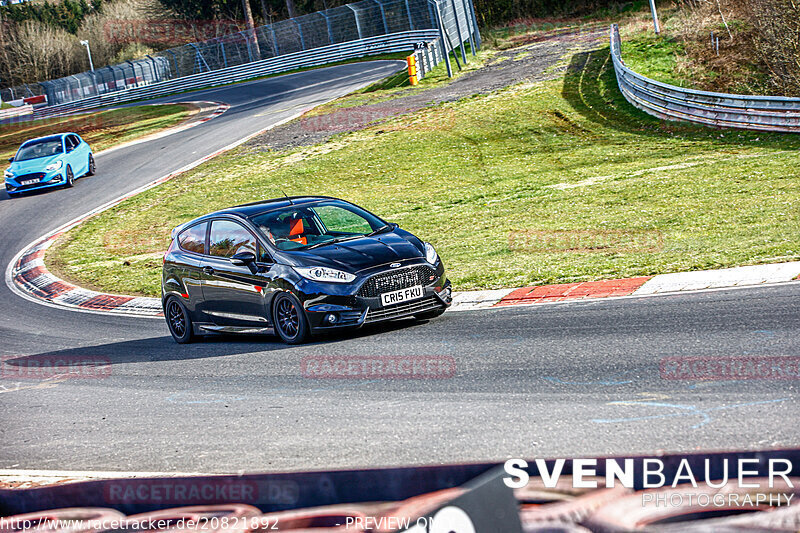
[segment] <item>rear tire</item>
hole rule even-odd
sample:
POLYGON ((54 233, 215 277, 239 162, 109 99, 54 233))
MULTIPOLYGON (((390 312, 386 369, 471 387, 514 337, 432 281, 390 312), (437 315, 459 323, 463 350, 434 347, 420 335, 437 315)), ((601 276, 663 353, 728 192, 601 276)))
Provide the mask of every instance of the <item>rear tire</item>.
POLYGON ((183 303, 175 297, 171 296, 167 300, 164 308, 166 321, 173 339, 180 344, 191 343, 194 339, 193 325, 187 309, 183 303))
POLYGON ((89 154, 88 167, 87 173, 86 174, 87 176, 91 176, 95 175, 96 171, 96 164, 94 158, 92 154, 89 154))
POLYGON ((272 308, 273 310, 272 315, 275 333, 287 344, 301 344, 307 341, 310 337, 310 327, 302 306, 297 299, 286 293, 281 293, 275 297, 272 308))
POLYGON ((65 169, 66 178, 65 188, 70 188, 74 186, 74 175, 71 166, 67 166, 66 171, 65 169))

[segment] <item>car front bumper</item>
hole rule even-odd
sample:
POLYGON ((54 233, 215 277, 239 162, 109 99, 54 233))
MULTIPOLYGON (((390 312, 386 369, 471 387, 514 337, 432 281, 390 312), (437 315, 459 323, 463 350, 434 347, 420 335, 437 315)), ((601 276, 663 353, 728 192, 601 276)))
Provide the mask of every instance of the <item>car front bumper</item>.
POLYGON ((400 303, 385 306, 381 304, 380 296, 370 297, 359 295, 358 286, 351 294, 317 294, 310 298, 304 299, 304 307, 312 331, 320 332, 343 328, 356 328, 367 324, 403 318, 447 309, 452 304, 452 293, 451 284, 445 275, 441 264, 436 271, 436 279, 424 286, 422 297, 400 303))
POLYGON ((27 185, 23 185, 16 181, 16 178, 11 179, 5 178, 5 187, 7 192, 13 194, 60 186, 66 184, 65 170, 63 169, 47 172, 45 175, 39 182, 27 185))

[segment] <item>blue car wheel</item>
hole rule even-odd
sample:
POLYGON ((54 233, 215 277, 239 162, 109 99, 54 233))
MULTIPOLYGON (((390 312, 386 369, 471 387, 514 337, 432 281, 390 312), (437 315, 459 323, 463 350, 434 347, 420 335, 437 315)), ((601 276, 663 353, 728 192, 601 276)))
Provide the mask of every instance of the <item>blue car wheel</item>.
POLYGON ((74 186, 74 177, 73 172, 71 166, 68 165, 65 170, 66 176, 66 182, 65 187, 70 188, 74 186))
POLYGON ((96 166, 94 158, 92 154, 89 154, 88 165, 88 170, 86 174, 88 176, 92 176, 95 174, 96 170, 96 166))

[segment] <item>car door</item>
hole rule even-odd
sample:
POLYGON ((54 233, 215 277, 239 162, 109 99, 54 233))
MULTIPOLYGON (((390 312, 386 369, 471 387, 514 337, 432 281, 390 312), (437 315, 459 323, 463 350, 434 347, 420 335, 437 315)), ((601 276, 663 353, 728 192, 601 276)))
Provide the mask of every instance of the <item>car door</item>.
POLYGON ((69 137, 72 147, 70 154, 70 158, 75 177, 81 176, 88 171, 88 154, 84 149, 84 144, 76 134, 70 134, 69 137))
POLYGON ((226 218, 212 220, 209 235, 209 245, 207 254, 202 261, 203 312, 216 324, 220 326, 249 327, 268 327, 264 294, 268 279, 253 267, 245 265, 234 265, 231 261, 231 257, 240 252, 248 251, 259 257, 259 245, 257 240, 249 230, 237 221, 226 218))
POLYGON ((66 135, 64 138, 64 143, 65 157, 64 159, 65 163, 71 167, 74 177, 79 177, 81 170, 76 157, 75 150, 76 144, 72 135, 66 135))

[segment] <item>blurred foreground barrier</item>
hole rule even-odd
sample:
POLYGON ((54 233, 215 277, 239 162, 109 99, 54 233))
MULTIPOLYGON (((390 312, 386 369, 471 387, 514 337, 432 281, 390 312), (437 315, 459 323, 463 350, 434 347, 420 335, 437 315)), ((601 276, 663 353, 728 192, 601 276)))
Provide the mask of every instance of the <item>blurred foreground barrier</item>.
POLYGON ((701 91, 683 88, 656 81, 638 74, 627 67, 621 57, 619 29, 614 23, 611 27, 610 43, 611 54, 619 87, 623 95, 631 104, 649 114, 663 119, 686 121, 713 126, 777 132, 800 132, 800 98, 750 95, 741 95, 701 91))
POLYGON ((589 459, 531 461, 522 473, 528 473, 527 483, 513 491, 501 481, 507 474, 495 464, 472 464, 337 471, 110 480, 70 483, 32 489, 0 489, 0 528, 0 533, 124 533, 128 532, 199 533, 266 533, 274 530, 295 532, 336 531, 387 533, 428 533, 442 531, 460 533, 565 533, 654 531, 777 532, 800 531, 800 449, 739 452, 723 452, 589 459), (661 478, 662 488, 644 488, 654 478, 661 478), (88 521, 111 522, 118 524, 87 527, 88 521), (698 482, 697 488, 686 482, 689 475, 698 482), (454 525, 448 529, 438 529, 449 520, 454 525), (74 509, 90 505, 110 508, 74 509), (626 474, 618 474, 623 461, 626 474), (427 527, 440 520, 436 528, 427 527))

